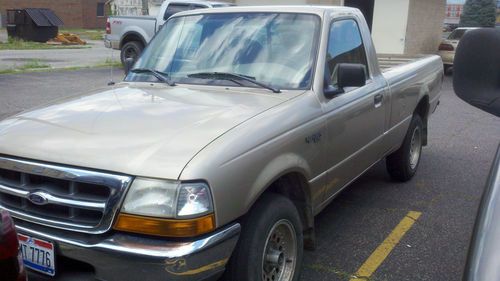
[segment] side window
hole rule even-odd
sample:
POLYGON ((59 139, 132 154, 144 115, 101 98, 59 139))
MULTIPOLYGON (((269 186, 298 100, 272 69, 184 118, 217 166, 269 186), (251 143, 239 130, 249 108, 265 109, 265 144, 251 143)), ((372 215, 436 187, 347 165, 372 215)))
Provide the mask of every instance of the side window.
POLYGON ((326 63, 330 73, 330 77, 331 85, 335 86, 337 83, 337 67, 339 63, 353 63, 365 65, 366 73, 368 78, 368 67, 365 49, 357 22, 351 19, 347 19, 333 22, 330 28, 328 45, 326 63))
POLYGON ((192 5, 190 9, 199 9, 208 8, 208 7, 201 5, 192 5))
POLYGON ((164 20, 167 20, 168 18, 176 13, 184 11, 190 10, 190 5, 188 4, 174 3, 172 3, 168 5, 164 15, 164 20))
POLYGON ((168 5, 164 15, 163 19, 166 20, 173 15, 179 12, 196 9, 205 8, 207 7, 201 5, 197 5, 185 3, 172 3, 168 5))

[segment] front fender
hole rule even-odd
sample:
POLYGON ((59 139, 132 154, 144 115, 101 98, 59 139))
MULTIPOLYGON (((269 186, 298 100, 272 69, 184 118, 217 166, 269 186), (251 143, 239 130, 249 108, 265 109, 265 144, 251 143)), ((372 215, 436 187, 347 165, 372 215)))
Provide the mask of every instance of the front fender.
MULTIPOLYGON (((297 173, 301 175, 305 178, 310 178, 311 170, 309 165, 306 160, 299 155, 291 153, 287 153, 278 156, 273 159, 264 166, 256 178, 253 184, 249 189, 248 196, 245 201, 245 212, 247 212, 264 192, 278 179, 288 174, 297 173)), ((308 188, 305 192, 308 198, 312 197, 308 188)))

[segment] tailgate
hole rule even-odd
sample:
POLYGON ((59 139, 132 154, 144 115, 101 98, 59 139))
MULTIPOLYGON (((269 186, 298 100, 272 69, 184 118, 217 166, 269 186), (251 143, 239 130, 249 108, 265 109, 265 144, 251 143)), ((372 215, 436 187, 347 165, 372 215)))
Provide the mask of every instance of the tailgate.
POLYGON ((156 28, 156 18, 151 16, 114 16, 109 18, 110 22, 111 30, 111 37, 116 40, 120 40, 127 32, 131 32, 136 33, 142 36, 146 43, 154 36, 156 28))

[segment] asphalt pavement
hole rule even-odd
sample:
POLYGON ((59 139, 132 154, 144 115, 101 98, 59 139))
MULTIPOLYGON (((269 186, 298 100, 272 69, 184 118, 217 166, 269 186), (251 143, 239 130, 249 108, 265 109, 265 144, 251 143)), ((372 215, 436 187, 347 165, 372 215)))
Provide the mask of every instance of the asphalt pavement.
MULTIPOLYGON (((385 162, 380 162, 350 186, 325 209, 316 219, 317 251, 305 251, 302 281, 349 280, 409 212, 421 212, 420 216, 402 237, 398 243, 394 242, 392 250, 376 269, 370 280, 460 280, 464 268, 468 246, 478 205, 495 152, 500 140, 500 119, 472 107, 458 99, 453 92, 450 77, 446 77, 442 92, 441 104, 431 118, 429 126, 429 144, 424 149, 420 165, 416 175, 409 183, 398 183, 391 181, 385 170, 385 162)), ((0 119, 5 117, 61 97, 83 94, 90 89, 105 87, 110 78, 110 69, 87 69, 73 71, 0 75, 0 119)), ((114 79, 119 80, 123 74, 115 69, 114 79)))

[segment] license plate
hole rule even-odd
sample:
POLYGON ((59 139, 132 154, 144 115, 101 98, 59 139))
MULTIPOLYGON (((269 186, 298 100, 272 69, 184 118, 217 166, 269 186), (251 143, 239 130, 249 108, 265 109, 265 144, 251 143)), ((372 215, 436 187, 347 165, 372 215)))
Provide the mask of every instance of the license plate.
POLYGON ((22 256, 23 262, 26 267, 31 269, 51 276, 55 276, 54 250, 54 246, 53 243, 32 237, 21 234, 18 234, 18 238, 20 243, 20 249, 22 256))

